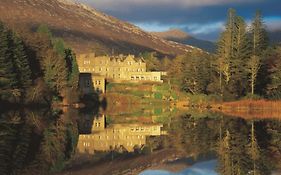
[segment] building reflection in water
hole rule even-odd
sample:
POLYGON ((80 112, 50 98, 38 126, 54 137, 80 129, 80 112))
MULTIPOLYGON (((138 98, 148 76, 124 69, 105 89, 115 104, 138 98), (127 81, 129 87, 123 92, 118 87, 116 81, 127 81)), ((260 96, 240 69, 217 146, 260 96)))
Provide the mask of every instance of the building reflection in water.
POLYGON ((158 136, 167 134, 162 129, 163 125, 159 124, 113 124, 106 128, 105 119, 105 115, 101 115, 101 116, 93 121, 92 132, 91 134, 83 134, 79 135, 79 139, 77 147, 78 153, 82 153, 93 154, 97 151, 108 151, 120 148, 124 149, 129 152, 133 152, 135 147, 139 148, 143 147, 146 143, 146 137, 153 136, 158 136))

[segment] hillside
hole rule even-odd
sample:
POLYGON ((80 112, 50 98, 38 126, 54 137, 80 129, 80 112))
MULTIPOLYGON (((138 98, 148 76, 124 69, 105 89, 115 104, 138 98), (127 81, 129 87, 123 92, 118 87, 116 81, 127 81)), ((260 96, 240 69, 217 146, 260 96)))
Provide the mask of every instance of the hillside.
POLYGON ((210 52, 214 52, 216 48, 215 43, 209 41, 203 40, 198 39, 191 36, 183 31, 177 29, 173 29, 168 31, 162 32, 152 32, 150 33, 161 38, 179 43, 189 45, 200 48, 206 51, 210 52))
POLYGON ((168 41, 152 35, 143 31, 139 28, 131 24, 124 22, 113 17, 100 12, 85 5, 68 0, 0 0, 0 19, 11 26, 16 29, 21 28, 24 26, 34 31, 40 24, 47 24, 56 37, 62 37, 77 53, 81 53, 94 51, 101 54, 108 53, 137 53, 145 51, 156 51, 162 54, 172 55, 177 54, 181 54, 192 51, 193 47, 168 41))
POLYGON ((268 36, 269 34, 270 43, 273 44, 281 44, 281 30, 276 30, 278 31, 273 31, 269 32, 269 33, 268 36))

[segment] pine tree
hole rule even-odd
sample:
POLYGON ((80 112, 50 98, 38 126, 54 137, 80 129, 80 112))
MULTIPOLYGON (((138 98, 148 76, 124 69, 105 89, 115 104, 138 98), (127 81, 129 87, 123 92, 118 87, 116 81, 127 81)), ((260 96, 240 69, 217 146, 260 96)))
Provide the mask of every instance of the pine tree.
POLYGON ((9 50, 8 31, 0 21, 0 95, 6 95, 10 93, 15 87, 17 83, 16 75, 14 72, 13 64, 9 50))
POLYGON ((65 51, 65 55, 66 63, 68 71, 68 85, 74 89, 76 89, 78 88, 79 74, 79 70, 75 55, 71 49, 66 49, 65 51))
POLYGON ((253 55, 250 59, 247 64, 247 70, 249 74, 249 78, 251 89, 251 94, 254 95, 256 82, 256 79, 258 75, 258 72, 261 66, 261 61, 259 56, 253 55))
POLYGON ((255 88, 256 84, 259 84, 259 87, 262 88, 263 80, 266 79, 265 75, 266 77, 267 70, 264 70, 263 66, 264 64, 265 59, 263 57, 266 50, 268 46, 268 39, 267 35, 263 21, 262 16, 260 11, 257 11, 254 19, 252 23, 251 28, 250 34, 252 42, 251 43, 252 47, 252 51, 251 55, 252 63, 258 60, 258 58, 261 65, 255 68, 258 68, 256 78, 258 80, 253 87, 253 80, 251 75, 250 77, 250 81, 251 91, 252 95, 254 91, 253 89, 255 88))
POLYGON ((19 87, 26 89, 30 86, 32 82, 31 79, 31 73, 30 64, 24 49, 23 41, 14 34, 13 41, 13 48, 12 53, 16 71, 17 75, 18 83, 19 83, 19 87))
POLYGON ((252 160, 252 166, 253 164, 252 169, 253 170, 252 173, 254 175, 260 175, 261 173, 259 171, 259 167, 258 169, 257 163, 260 158, 260 149, 256 138, 255 131, 255 125, 254 121, 251 121, 251 128, 250 143, 249 154, 252 160))
POLYGON ((41 24, 37 29, 37 31, 38 33, 46 35, 49 39, 53 39, 51 38, 53 37, 51 32, 47 25, 43 24, 41 24))
POLYGON ((236 24, 235 23, 236 17, 236 13, 234 9, 229 9, 228 13, 228 17, 224 32, 222 33, 218 42, 218 47, 216 55, 217 55, 217 64, 216 62, 218 73, 219 73, 220 85, 221 94, 223 94, 224 89, 223 85, 224 83, 227 87, 228 86, 233 77, 233 67, 234 61, 233 63, 233 58, 235 55, 235 28, 236 24))
POLYGON ((276 48, 273 53, 274 64, 272 66, 270 70, 270 74, 271 82, 268 86, 267 89, 267 94, 272 98, 277 99, 281 99, 281 48, 280 46, 276 48))
POLYGON ((66 56, 65 53, 66 48, 65 47, 64 41, 60 38, 56 38, 52 40, 53 46, 55 50, 60 56, 64 57, 66 56))
POLYGON ((252 55, 261 56, 262 56, 262 54, 266 49, 268 45, 268 39, 265 27, 263 21, 262 16, 260 11, 257 11, 254 19, 251 26, 251 30, 252 46, 252 55))
POLYGON ((235 47, 235 52, 232 63, 233 75, 232 87, 232 91, 238 95, 239 96, 245 95, 247 91, 247 87, 248 73, 246 70, 247 64, 246 64, 251 56, 250 41, 247 31, 247 26, 243 18, 237 15, 236 20, 236 24, 235 35, 236 35, 234 43, 235 47))
POLYGON ((58 93, 62 91, 65 86, 66 88, 67 82, 67 70, 66 63, 64 59, 52 50, 51 49, 47 51, 43 61, 44 77, 44 79, 47 84, 53 91, 58 93))
POLYGON ((184 60, 183 82, 182 87, 185 91, 190 92, 193 94, 206 93, 208 84, 209 84, 210 78, 210 64, 208 56, 200 52, 198 52, 194 51, 191 55, 184 60))

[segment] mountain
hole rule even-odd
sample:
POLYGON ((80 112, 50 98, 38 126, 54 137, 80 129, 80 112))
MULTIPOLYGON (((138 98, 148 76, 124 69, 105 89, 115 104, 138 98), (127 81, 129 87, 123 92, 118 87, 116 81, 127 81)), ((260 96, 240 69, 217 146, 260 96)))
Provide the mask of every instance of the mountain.
POLYGON ((169 41, 150 34, 131 24, 122 21, 98 11, 83 4, 68 0, 0 0, 0 20, 11 26, 15 29, 22 28, 28 28, 34 31, 41 24, 46 24, 51 30, 55 37, 60 37, 64 39, 68 45, 72 47, 77 53, 82 53, 95 51, 97 54, 124 53, 135 53, 135 54, 146 51, 155 51, 162 54, 169 55, 181 54, 189 52, 197 48, 169 41))
POLYGON ((268 32, 268 34, 270 41, 271 44, 281 44, 281 30, 275 30, 277 31, 272 31, 268 32))
POLYGON ((172 30, 161 32, 151 32, 151 34, 167 40, 172 41, 183 44, 189 45, 200 48, 204 50, 209 52, 213 52, 216 50, 216 46, 215 43, 209 41, 203 40, 198 39, 191 36, 186 33, 185 32, 178 29, 172 29, 172 30))

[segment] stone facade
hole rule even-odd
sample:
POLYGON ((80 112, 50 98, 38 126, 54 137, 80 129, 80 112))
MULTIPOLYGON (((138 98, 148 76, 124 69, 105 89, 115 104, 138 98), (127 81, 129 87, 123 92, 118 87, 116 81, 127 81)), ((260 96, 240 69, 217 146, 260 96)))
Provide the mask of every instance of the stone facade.
POLYGON ((81 54, 78 59, 79 71, 83 73, 88 73, 97 74, 101 76, 104 76, 107 81, 121 82, 125 81, 136 82, 143 82, 147 81, 152 82, 158 82, 162 83, 161 76, 166 74, 162 72, 146 72, 146 65, 145 61, 141 58, 136 58, 132 55, 125 56, 121 55, 115 57, 103 56, 96 57, 94 54, 81 54))
POLYGON ((82 90, 82 94, 89 94, 94 92, 94 91, 98 92, 105 93, 105 86, 106 82, 104 77, 102 76, 89 73, 80 73, 79 78, 79 87, 81 92, 82 90))
POLYGON ((79 138, 77 148, 78 153, 82 153, 93 154, 97 151, 109 151, 113 149, 118 149, 122 148, 127 150, 129 152, 133 152, 135 148, 139 148, 143 147, 146 143, 146 138, 150 136, 159 136, 167 133, 162 130, 163 125, 157 124, 114 124, 107 128, 105 125, 105 116, 103 115, 98 118, 94 120, 92 128, 92 134, 83 134, 79 135, 79 138))

